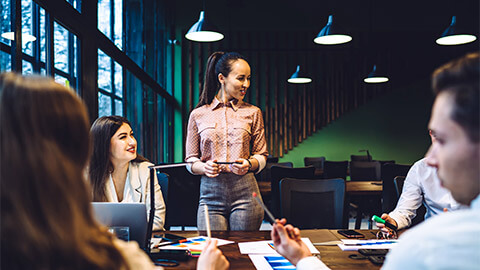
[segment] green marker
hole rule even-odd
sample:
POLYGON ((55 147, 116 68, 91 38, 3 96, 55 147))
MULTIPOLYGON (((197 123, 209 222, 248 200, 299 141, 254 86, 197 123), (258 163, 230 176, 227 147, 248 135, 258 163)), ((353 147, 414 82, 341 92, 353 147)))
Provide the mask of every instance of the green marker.
POLYGON ((387 227, 395 231, 397 230, 397 226, 394 225, 388 222, 387 222, 381 218, 375 215, 373 215, 372 218, 373 221, 384 224, 387 227))

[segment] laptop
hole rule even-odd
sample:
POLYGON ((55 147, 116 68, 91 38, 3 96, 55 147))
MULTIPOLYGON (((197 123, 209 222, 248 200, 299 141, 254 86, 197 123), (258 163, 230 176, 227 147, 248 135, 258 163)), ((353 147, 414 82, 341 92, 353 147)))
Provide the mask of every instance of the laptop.
POLYGON ((112 230, 123 229, 118 227, 129 227, 128 233, 129 241, 136 241, 142 249, 144 248, 146 242, 148 225, 146 211, 146 205, 142 203, 123 203, 101 202, 92 202, 92 204, 94 215, 97 221, 112 229, 112 230))

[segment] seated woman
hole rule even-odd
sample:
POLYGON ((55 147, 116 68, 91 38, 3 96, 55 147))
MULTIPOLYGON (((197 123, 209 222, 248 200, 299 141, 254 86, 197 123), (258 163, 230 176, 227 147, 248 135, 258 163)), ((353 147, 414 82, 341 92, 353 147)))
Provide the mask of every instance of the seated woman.
MULTIPOLYGON (((73 91, 55 83, 52 79, 37 77, 24 77, 10 73, 0 74, 0 198, 1 204, 0 235, 1 269, 155 269, 148 256, 138 247, 136 242, 127 243, 117 239, 94 220, 90 203, 90 187, 83 174, 89 155, 90 144, 89 133, 89 122, 86 109, 82 102, 73 91)), ((228 262, 212 241, 204 250, 198 261, 197 269, 228 269, 228 262)))
MULTIPOLYGON (((105 116, 97 119, 93 124, 90 131, 93 142, 93 154, 90 161, 89 170, 89 177, 93 190, 93 200, 101 202, 137 202, 146 203, 147 209, 147 217, 150 210, 150 172, 148 167, 154 165, 137 153, 137 143, 134 137, 131 125, 126 118, 119 116, 105 116)), ((155 191, 155 213, 153 226, 153 230, 163 230, 165 221, 165 206, 159 183, 155 175, 154 183, 155 191)))

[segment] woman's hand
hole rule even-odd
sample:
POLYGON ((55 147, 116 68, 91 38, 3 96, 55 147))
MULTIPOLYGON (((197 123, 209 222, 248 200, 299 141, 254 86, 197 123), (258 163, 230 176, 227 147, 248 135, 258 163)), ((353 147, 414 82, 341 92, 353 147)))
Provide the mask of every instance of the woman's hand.
POLYGON ((230 165, 230 169, 234 174, 239 175, 244 175, 248 173, 249 172, 250 164, 247 160, 248 159, 237 159, 234 163, 230 165))
POLYGON ((197 262, 197 270, 219 270, 228 269, 229 265, 228 261, 223 254, 217 247, 217 239, 213 240, 207 240, 206 245, 202 251, 201 255, 197 262))
POLYGON ((210 160, 204 163, 203 164, 203 174, 204 174, 208 177, 209 177, 213 178, 218 176, 220 172, 221 172, 220 167, 216 162, 218 161, 216 160, 210 160))

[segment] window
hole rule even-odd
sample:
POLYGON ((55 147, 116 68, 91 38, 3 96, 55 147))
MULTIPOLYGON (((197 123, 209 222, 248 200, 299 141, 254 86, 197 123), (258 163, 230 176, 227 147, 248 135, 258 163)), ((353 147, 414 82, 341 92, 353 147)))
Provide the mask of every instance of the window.
POLYGON ((2 51, 0 51, 0 72, 11 71, 11 58, 10 54, 6 53, 2 51))
MULTIPOLYGON (((79 90, 78 79, 78 71, 79 43, 77 37, 66 28, 57 22, 53 21, 53 40, 49 41, 47 35, 47 29, 55 18, 51 18, 47 22, 46 11, 31 0, 23 0, 21 2, 22 48, 22 55, 17 57, 22 57, 22 73, 27 74, 38 73, 46 75, 47 67, 49 59, 46 48, 48 43, 53 42, 53 64, 54 68, 50 75, 54 77, 57 82, 74 88, 79 90)), ((13 36, 13 30, 11 26, 11 18, 10 9, 13 2, 9 0, 0 0, 0 15, 2 19, 0 23, 0 27, 2 32, 1 44, 0 65, 2 71, 7 70, 12 70, 11 64, 12 64, 11 48, 13 36), (3 33, 11 33, 10 37, 3 33)), ((80 0, 70 0, 69 3, 79 3, 80 0)))
POLYGON ((81 0, 65 0, 69 3, 78 11, 81 12, 81 0))
POLYGON ((116 62, 102 51, 99 48, 98 53, 98 85, 99 91, 98 95, 99 113, 99 117, 110 115, 124 115, 123 106, 123 67, 116 62))
POLYGON ((4 37, 4 33, 12 32, 11 26, 10 5, 10 0, 0 0, 0 35, 1 33, 0 42, 10 46, 11 44, 11 40, 4 37))
POLYGON ((55 80, 63 85, 70 86, 74 88, 78 89, 77 80, 77 71, 78 40, 76 36, 65 28, 56 22, 54 22, 54 56, 55 80))
POLYGON ((123 48, 123 0, 98 0, 98 29, 103 33, 111 40, 112 40, 117 47, 122 50, 123 48))

